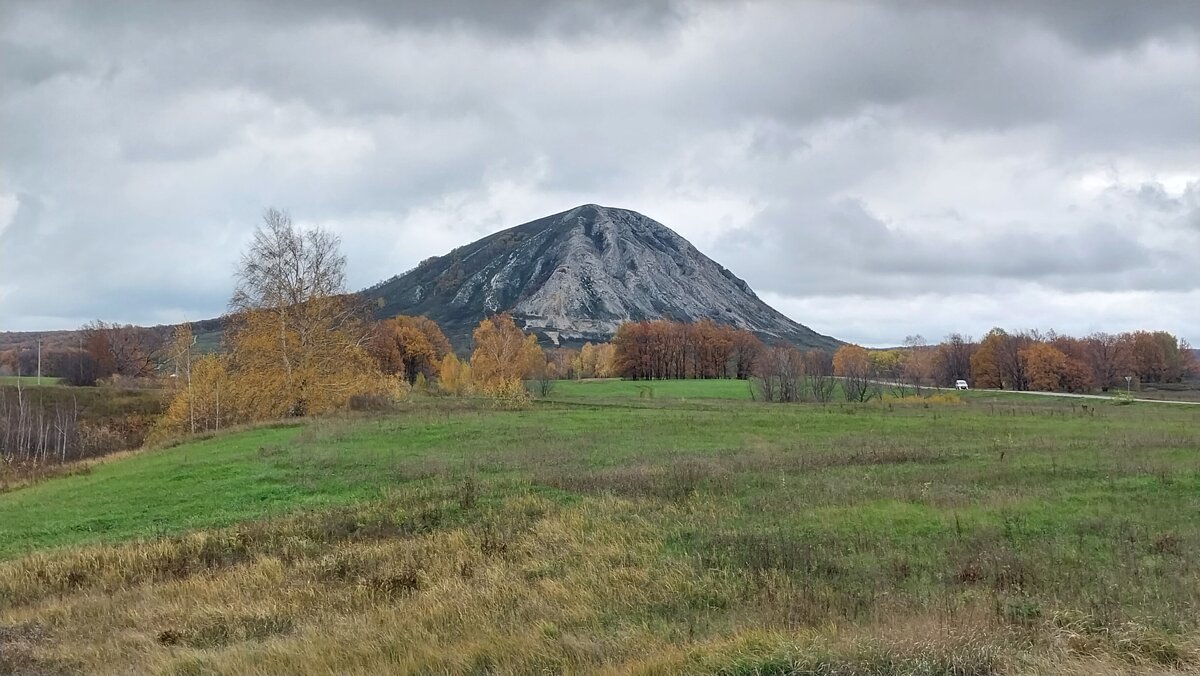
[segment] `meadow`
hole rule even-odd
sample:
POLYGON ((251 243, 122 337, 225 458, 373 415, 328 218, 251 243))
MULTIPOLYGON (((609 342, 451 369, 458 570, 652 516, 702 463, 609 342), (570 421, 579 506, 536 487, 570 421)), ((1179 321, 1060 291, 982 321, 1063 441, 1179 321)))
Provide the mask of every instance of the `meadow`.
POLYGON ((1130 405, 976 393, 853 404, 768 405, 751 401, 746 382, 597 382, 560 383, 549 398, 517 411, 474 400, 416 398, 392 410, 241 429, 178 445, 105 458, 66 475, 0 494, 0 673, 630 673, 810 674, 1191 673, 1200 664, 1200 408, 1139 403, 1130 405))

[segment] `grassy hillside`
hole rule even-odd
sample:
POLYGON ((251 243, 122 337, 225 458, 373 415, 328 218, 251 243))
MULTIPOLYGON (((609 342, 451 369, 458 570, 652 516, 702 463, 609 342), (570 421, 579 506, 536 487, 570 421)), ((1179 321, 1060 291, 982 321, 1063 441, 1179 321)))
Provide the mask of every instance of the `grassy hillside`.
POLYGON ((523 411, 498 411, 480 402, 423 399, 393 414, 253 429, 100 463, 88 471, 0 495, 0 670, 195 673, 549 672, 923 674, 1178 672, 1198 667, 1200 583, 1200 409, 965 397, 958 403, 893 402, 863 406, 771 406, 748 402, 744 382, 655 383, 652 399, 637 382, 562 383, 551 401, 523 411))

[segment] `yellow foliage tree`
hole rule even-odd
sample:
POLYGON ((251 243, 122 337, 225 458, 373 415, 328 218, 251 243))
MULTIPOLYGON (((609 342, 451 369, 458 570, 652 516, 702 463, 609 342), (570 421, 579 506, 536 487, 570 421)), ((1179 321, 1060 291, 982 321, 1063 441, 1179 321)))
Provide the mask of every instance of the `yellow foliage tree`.
POLYGON ((589 342, 584 344, 577 356, 575 366, 576 373, 579 378, 606 378, 613 377, 614 372, 613 363, 614 346, 610 343, 594 344, 589 342))
POLYGON ((471 358, 471 367, 476 385, 484 394, 510 393, 515 391, 514 383, 519 384, 545 366, 546 360, 533 334, 526 336, 515 324, 509 315, 503 314, 483 319, 473 333, 474 349, 471 358))
POLYGON ((439 365, 438 389, 444 394, 455 396, 466 396, 472 393, 473 389, 471 366, 459 360, 452 352, 445 355, 439 365))
POLYGON ((231 371, 244 396, 245 413, 253 420, 322 413, 344 405, 354 394, 377 393, 391 389, 364 348, 364 326, 341 315, 341 298, 330 298, 312 302, 303 311, 307 325, 304 329, 291 327, 280 329, 277 317, 266 311, 252 311, 237 316, 227 334, 231 350, 231 371), (327 303, 333 307, 320 308, 327 303))
POLYGON ((227 358, 220 356, 208 355, 191 360, 190 381, 173 399, 157 425, 154 436, 159 439, 171 438, 188 433, 215 431, 246 420, 227 368, 227 358))
POLYGON ((241 263, 224 333, 230 351, 223 358, 205 363, 207 384, 197 382, 199 373, 193 362, 191 390, 182 392, 170 406, 177 413, 165 423, 167 430, 187 406, 196 417, 210 416, 210 429, 231 423, 320 413, 346 405, 354 394, 396 393, 396 382, 383 377, 365 347, 369 334, 353 296, 345 294, 344 273, 345 259, 339 252, 337 238, 320 230, 302 231, 294 227, 288 215, 269 209, 241 263), (212 414, 196 412, 205 406, 212 414))

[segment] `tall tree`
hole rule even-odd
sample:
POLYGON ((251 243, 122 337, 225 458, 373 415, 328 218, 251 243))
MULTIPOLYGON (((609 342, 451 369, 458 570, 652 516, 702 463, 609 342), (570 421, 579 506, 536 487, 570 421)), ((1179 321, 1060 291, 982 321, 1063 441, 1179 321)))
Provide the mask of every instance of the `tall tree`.
POLYGON ((933 362, 933 375, 936 385, 946 387, 953 386, 958 379, 967 380, 972 377, 972 357, 977 347, 970 338, 955 333, 947 336, 944 341, 937 346, 933 362))
POLYGON ((1093 382, 1104 391, 1121 384, 1125 375, 1129 375, 1129 355, 1119 336, 1101 332, 1090 334, 1084 341, 1084 359, 1090 371, 1093 382))
POLYGON ((330 409, 345 403, 351 394, 373 387, 370 376, 376 372, 365 349, 369 333, 359 304, 345 292, 345 260, 336 237, 319 228, 300 230, 286 213, 269 208, 237 270, 238 283, 230 302, 227 335, 230 347, 230 365, 239 381, 250 385, 241 390, 247 415, 257 418, 303 415, 330 409))

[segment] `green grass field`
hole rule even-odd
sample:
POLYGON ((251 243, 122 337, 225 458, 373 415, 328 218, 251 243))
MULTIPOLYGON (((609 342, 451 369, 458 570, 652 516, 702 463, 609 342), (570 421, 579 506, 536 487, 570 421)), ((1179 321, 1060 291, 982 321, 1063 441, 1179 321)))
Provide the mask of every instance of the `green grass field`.
MULTIPOLYGON (((36 376, 0 376, 0 386, 16 386, 19 384, 23 387, 30 387, 37 386, 38 380, 36 376)), ((41 379, 41 386, 56 386, 60 385, 60 379, 56 377, 43 376, 41 379)))
POLYGON ((633 381, 614 379, 594 379, 596 380, 558 381, 550 398, 555 399, 578 400, 615 399, 623 401, 634 399, 648 400, 657 399, 677 400, 702 399, 730 399, 744 401, 751 401, 751 389, 748 382, 735 380, 707 380, 633 381))
POLYGON ((247 430, 103 462, 83 472, 0 494, 0 672, 80 670, 92 673, 545 672, 813 674, 1176 673, 1200 667, 1200 409, 972 395, 936 404, 910 398, 862 405, 767 405, 750 402, 747 384, 731 381, 653 382, 595 381, 560 383, 549 400, 515 412, 472 401, 417 399, 393 413, 339 417, 247 430))

